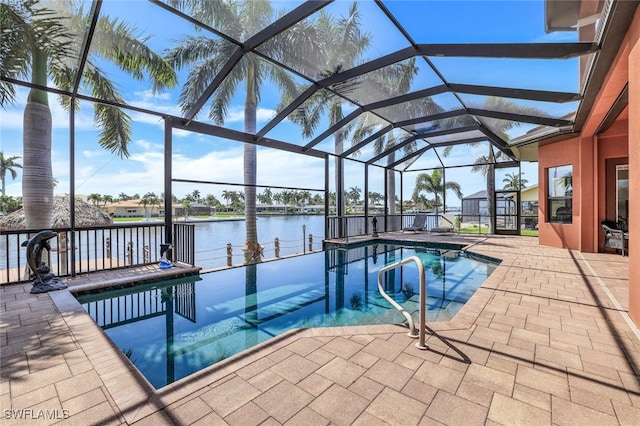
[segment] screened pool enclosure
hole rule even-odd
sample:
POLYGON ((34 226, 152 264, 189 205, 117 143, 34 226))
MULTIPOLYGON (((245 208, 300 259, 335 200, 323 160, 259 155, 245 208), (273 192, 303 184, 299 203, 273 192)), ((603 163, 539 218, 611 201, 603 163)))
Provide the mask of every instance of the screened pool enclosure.
MULTIPOLYGON (((92 184, 106 181, 113 193, 154 191, 161 193, 165 243, 172 243, 175 197, 194 191, 218 194, 238 188, 243 196, 248 259, 258 253, 256 211, 276 202, 259 198, 272 191, 298 191, 312 194, 299 210, 325 213, 325 239, 371 232, 374 217, 378 231, 400 230, 412 221, 411 212, 423 208, 444 210, 453 194, 443 189, 475 172, 477 181, 486 179, 488 216, 494 232, 520 232, 519 202, 515 205, 513 226, 503 227, 495 220, 506 193, 496 194, 496 170, 504 170, 520 176, 520 162, 536 162, 538 144, 575 136, 579 132, 628 23, 627 2, 535 1, 528 2, 334 1, 63 1, 3 2, 1 84, 3 108, 2 151, 22 157, 22 194, 26 212, 50 201, 54 193, 68 193, 72 211, 76 194, 96 191, 92 184), (424 194, 420 205, 412 194, 417 176, 437 172, 440 179, 434 194, 424 194), (41 119, 43 110, 31 108, 34 104, 53 112, 49 124, 41 119), (53 167, 33 158, 52 154, 53 167), (349 224, 358 215, 358 226, 349 224)), ((34 229, 47 227, 46 222, 31 222, 34 229)))

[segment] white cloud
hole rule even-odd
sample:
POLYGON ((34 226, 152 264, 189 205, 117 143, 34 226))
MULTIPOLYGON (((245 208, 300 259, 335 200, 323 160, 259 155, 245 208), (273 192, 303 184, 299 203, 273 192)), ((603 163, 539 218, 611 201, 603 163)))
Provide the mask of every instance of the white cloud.
POLYGON ((92 158, 99 157, 105 155, 106 151, 102 150, 103 151, 95 150, 84 150, 82 153, 85 158, 92 158))
MULTIPOLYGON (((229 108, 225 121, 227 123, 240 122, 244 122, 244 105, 236 105, 229 108)), ((276 115, 276 111, 272 109, 258 108, 256 112, 257 123, 265 123, 270 120, 276 115)))

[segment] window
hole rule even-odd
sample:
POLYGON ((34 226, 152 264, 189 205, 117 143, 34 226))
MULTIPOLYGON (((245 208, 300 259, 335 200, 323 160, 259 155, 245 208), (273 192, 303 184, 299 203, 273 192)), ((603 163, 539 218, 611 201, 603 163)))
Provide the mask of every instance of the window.
POLYGON ((566 223, 572 223, 572 165, 565 165, 547 169, 548 183, 548 203, 547 214, 549 222, 566 223))
MULTIPOLYGON (((616 168, 616 221, 627 223, 629 215, 628 203, 629 195, 629 165, 618 165, 616 168)), ((623 225, 625 229, 627 227, 623 225)))

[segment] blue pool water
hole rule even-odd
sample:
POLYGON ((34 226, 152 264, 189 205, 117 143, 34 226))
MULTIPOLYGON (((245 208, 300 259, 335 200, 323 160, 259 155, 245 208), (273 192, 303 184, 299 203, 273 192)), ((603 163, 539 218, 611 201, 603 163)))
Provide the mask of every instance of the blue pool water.
MULTIPOLYGON (((378 292, 377 284, 378 270, 384 266, 416 254, 422 261, 427 275, 427 321, 439 321, 451 319, 497 266, 497 261, 479 258, 450 248, 432 248, 396 244, 379 243, 347 249, 331 249, 318 253, 179 279, 76 295, 80 303, 116 344, 156 388, 161 387, 294 328, 323 327, 371 324, 400 324, 406 320, 378 292)), ((410 264, 385 274, 383 284, 385 291, 417 319, 419 298, 417 266, 410 264)))

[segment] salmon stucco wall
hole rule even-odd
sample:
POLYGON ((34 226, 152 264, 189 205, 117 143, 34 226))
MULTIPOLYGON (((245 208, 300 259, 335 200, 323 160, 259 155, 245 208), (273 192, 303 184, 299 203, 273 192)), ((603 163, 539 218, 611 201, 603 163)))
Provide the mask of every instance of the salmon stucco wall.
POLYGON ((629 220, 629 306, 629 313, 635 324, 640 327, 640 212, 640 174, 640 7, 637 12, 633 23, 635 34, 632 51, 629 56, 629 118, 628 122, 629 146, 629 211, 631 212, 629 220))
POLYGON ((580 220, 579 222, 580 191, 576 191, 581 174, 579 164, 580 140, 577 138, 545 145, 539 146, 539 161, 538 165, 539 183, 539 243, 543 245, 575 249, 579 248, 580 220), (547 208, 548 168, 565 165, 573 165, 573 197, 572 224, 549 223, 547 208))

